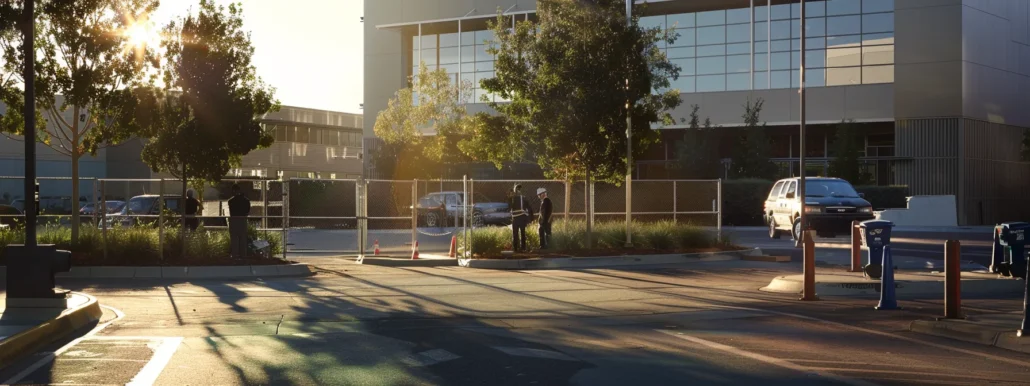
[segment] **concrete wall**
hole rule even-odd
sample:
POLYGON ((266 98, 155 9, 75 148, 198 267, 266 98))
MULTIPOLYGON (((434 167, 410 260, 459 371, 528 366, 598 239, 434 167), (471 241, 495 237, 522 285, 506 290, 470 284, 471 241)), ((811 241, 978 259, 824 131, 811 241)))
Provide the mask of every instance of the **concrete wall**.
POLYGON ((1030 101, 1030 77, 1030 2, 1023 0, 962 0, 963 112, 965 117, 996 123, 1026 127, 1030 127, 1030 111, 1026 107, 1030 101))
POLYGON ((896 0, 895 5, 895 118, 902 119, 960 116, 962 112, 962 84, 958 81, 962 75, 962 0, 896 0))
POLYGON ((897 226, 957 226, 956 199, 954 195, 944 195, 940 196, 918 196, 908 197, 908 209, 889 209, 876 213, 876 218, 893 222, 897 226))

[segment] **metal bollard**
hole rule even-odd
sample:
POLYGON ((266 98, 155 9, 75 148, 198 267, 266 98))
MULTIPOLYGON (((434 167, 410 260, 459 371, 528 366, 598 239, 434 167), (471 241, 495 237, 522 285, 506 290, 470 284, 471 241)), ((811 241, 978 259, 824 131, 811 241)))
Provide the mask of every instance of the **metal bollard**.
POLYGON ((802 296, 800 300, 807 301, 811 301, 818 300, 815 291, 815 274, 814 239, 812 231, 804 231, 802 234, 803 260, 803 271, 804 283, 802 296))
POLYGON ((859 227, 860 221, 855 220, 852 222, 851 233, 851 267, 849 272, 862 272, 861 257, 861 230, 859 227))
POLYGON ((945 264, 945 307, 944 314, 946 319, 957 319, 961 318, 961 273, 960 266, 961 254, 960 249, 961 243, 956 240, 947 240, 945 243, 945 256, 944 260, 945 264))
POLYGON ((894 310, 899 309, 896 300, 893 262, 890 250, 890 245, 883 246, 882 263, 882 269, 880 299, 879 304, 874 308, 877 310, 894 310))

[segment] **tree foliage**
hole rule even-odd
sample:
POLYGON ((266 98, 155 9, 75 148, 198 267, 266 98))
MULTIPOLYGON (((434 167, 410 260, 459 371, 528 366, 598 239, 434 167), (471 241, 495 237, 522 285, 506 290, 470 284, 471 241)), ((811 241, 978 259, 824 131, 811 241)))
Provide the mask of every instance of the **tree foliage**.
MULTIPOLYGON (((137 23, 142 23, 158 6, 157 0, 37 0, 35 48, 35 75, 34 84, 36 99, 38 140, 57 152, 70 158, 73 202, 79 199, 79 160, 82 156, 95 154, 99 148, 125 140, 137 129, 135 92, 145 81, 143 65, 154 58, 152 49, 145 46, 132 46, 127 32, 137 23)), ((17 135, 23 134, 21 110, 25 102, 22 96, 22 70, 25 58, 21 51, 23 38, 11 25, 6 16, 21 12, 13 7, 4 7, 5 21, 0 27, 0 47, 3 51, 3 66, 0 70, 0 100, 9 108, 0 120, 0 130, 17 135)), ((72 239, 77 239, 79 221, 77 211, 72 211, 72 239)))
POLYGON ((688 125, 684 132, 683 137, 677 148, 679 166, 681 177, 691 179, 714 179, 721 178, 722 165, 718 157, 719 141, 715 133, 710 120, 706 118, 702 126, 698 114, 699 106, 693 104, 688 125))
POLYGON ((770 144, 766 132, 767 128, 764 122, 760 124, 760 114, 765 102, 760 97, 757 101, 748 100, 745 105, 745 112, 742 116, 744 120, 743 134, 740 140, 740 145, 736 147, 736 151, 732 158, 732 175, 737 178, 774 179, 777 172, 776 166, 769 159, 770 153, 770 144))
POLYGON ((165 90, 158 90, 144 103, 154 112, 143 134, 149 139, 142 152, 142 159, 156 172, 167 172, 179 178, 218 181, 240 163, 242 156, 257 148, 270 146, 274 138, 260 126, 259 119, 266 113, 279 110, 279 102, 274 99, 274 90, 259 78, 251 61, 254 51, 249 34, 243 30, 241 5, 217 6, 211 0, 201 0, 197 13, 172 22, 165 27, 165 39, 162 44, 165 50, 162 74, 165 90))
POLYGON ((861 185, 869 182, 870 176, 862 170, 862 165, 860 160, 863 143, 857 129, 856 125, 851 121, 842 121, 837 126, 833 144, 831 151, 834 157, 829 166, 829 172, 830 176, 844 179, 855 185, 861 185))
MULTIPOLYGON (((539 0, 537 4, 538 20, 518 21, 513 29, 511 18, 499 15, 492 25, 497 41, 487 51, 496 57, 494 78, 483 80, 481 86, 504 102, 491 102, 490 106, 501 114, 497 117, 479 116, 469 128, 471 133, 460 145, 462 149, 499 165, 504 162, 531 160, 539 164, 548 176, 564 178, 583 176, 589 171, 600 180, 618 181, 624 177, 626 168, 626 118, 628 101, 632 101, 632 123, 634 156, 638 156, 659 139, 658 133, 652 129, 652 123, 672 123, 669 111, 681 103, 679 91, 671 90, 658 94, 652 90, 667 90, 670 86, 669 78, 678 78, 679 68, 670 62, 658 45, 662 41, 672 41, 676 38, 657 28, 646 29, 639 26, 639 16, 634 16, 631 28, 626 26, 624 0, 597 0, 589 2, 560 0, 539 0)), ((633 15, 639 15, 640 6, 633 15)))

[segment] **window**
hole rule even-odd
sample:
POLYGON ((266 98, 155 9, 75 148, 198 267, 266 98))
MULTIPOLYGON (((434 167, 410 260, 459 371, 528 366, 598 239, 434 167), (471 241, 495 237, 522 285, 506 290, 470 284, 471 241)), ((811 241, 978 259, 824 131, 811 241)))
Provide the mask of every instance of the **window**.
POLYGON ((695 56, 695 47, 677 47, 667 49, 667 54, 668 58, 672 59, 683 58, 691 58, 695 56))
MULTIPOLYGON (((671 81, 671 88, 678 90, 682 93, 691 93, 695 92, 695 77, 691 76, 682 76, 683 72, 681 72, 681 76, 677 79, 671 81)), ((693 73, 693 69, 691 67, 691 73, 693 73)))
POLYGON ((686 29, 680 29, 675 32, 678 36, 674 42, 670 45, 671 47, 694 46, 696 42, 695 28, 688 28, 686 29))
POLYGON ((831 49, 827 50, 826 65, 828 67, 838 67, 857 66, 861 65, 861 48, 842 48, 840 49, 831 49))
POLYGON ((829 86, 852 85, 861 84, 861 67, 851 67, 849 68, 830 68, 826 69, 826 85, 829 86))
POLYGON ((716 26, 714 27, 705 27, 697 29, 697 44, 703 45, 712 44, 721 44, 726 42, 726 26, 716 26))
POLYGON ((750 55, 735 55, 726 57, 726 73, 732 73, 749 72, 750 67, 749 65, 750 59, 751 61, 750 55))
POLYGON ((894 65, 888 65, 886 66, 873 66, 863 67, 862 77, 863 83, 867 84, 890 83, 894 82, 894 65))
POLYGON ((869 33, 890 32, 894 31, 894 13, 881 13, 879 14, 870 14, 862 16, 862 33, 869 33))
POLYGON ((709 11, 697 13, 697 19, 696 21, 698 26, 709 26, 726 24, 726 10, 717 10, 715 11, 709 11))
POLYGON ((457 196, 454 194, 447 194, 446 197, 446 204, 449 205, 457 205, 457 196))
POLYGON ((796 182, 794 181, 790 181, 787 183, 787 187, 785 190, 781 191, 780 198, 785 198, 788 194, 792 195, 797 192, 796 191, 796 182))
POLYGON ((671 63, 680 67, 680 76, 689 75, 695 75, 695 59, 675 59, 670 61, 671 63))
POLYGON ((735 25, 730 25, 726 27, 726 42, 731 43, 746 42, 750 42, 750 30, 751 26, 748 24, 739 24, 735 25))
POLYGON ((721 56, 719 57, 710 57, 697 59, 697 73, 702 75, 709 74, 720 74, 725 72, 726 64, 726 58, 721 56))
POLYGON ((734 91, 747 90, 750 88, 750 84, 749 80, 750 76, 748 73, 738 73, 734 74, 730 74, 726 75, 726 91, 734 91))
POLYGON ((697 57, 710 56, 720 56, 726 54, 726 45, 713 45, 711 46, 705 46, 697 47, 697 57))
POLYGON ((865 13, 888 12, 892 12, 894 9, 894 0, 862 0, 862 12, 865 13))
MULTIPOLYGON (((669 28, 691 28, 696 26, 694 13, 688 13, 684 14, 676 14, 667 16, 667 21, 669 28)), ((643 21, 644 18, 640 19, 643 21)))
POLYGON ((861 12, 862 1, 850 0, 826 0, 826 15, 842 15, 857 14, 861 12))
MULTIPOLYGON (((862 16, 856 15, 850 16, 830 17, 826 18, 826 34, 830 36, 860 34, 862 31, 862 16)), ((877 32, 884 32, 882 31, 874 31, 877 32)))
POLYGON ((750 17, 751 17, 749 8, 741 8, 737 9, 731 9, 726 11, 726 23, 729 24, 746 23, 750 23, 750 17))
POLYGON ((875 65, 894 64, 894 45, 887 45, 885 46, 880 46, 862 47, 862 65, 875 65))
POLYGON ((696 87, 698 92, 702 92, 725 91, 726 85, 726 79, 725 75, 710 75, 708 76, 701 76, 697 77, 697 82, 696 87))
POLYGON ((779 195, 779 193, 784 184, 784 181, 778 181, 771 190, 768 196, 768 200, 775 200, 779 195))

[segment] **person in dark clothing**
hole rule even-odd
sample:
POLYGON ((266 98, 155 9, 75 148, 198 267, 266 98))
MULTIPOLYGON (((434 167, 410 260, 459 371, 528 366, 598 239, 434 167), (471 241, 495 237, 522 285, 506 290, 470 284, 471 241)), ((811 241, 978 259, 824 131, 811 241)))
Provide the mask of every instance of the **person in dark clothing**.
POLYGON ((243 195, 239 186, 234 184, 232 188, 233 195, 228 201, 230 215, 229 222, 229 227, 231 243, 231 253, 232 257, 239 258, 245 257, 248 249, 247 242, 247 237, 248 227, 247 218, 250 212, 251 204, 249 199, 243 195))
POLYGON ((512 247, 514 252, 527 252, 527 241, 526 228, 533 215, 532 209, 520 190, 523 188, 520 184, 515 184, 513 192, 509 203, 509 207, 512 217, 512 241, 513 239, 512 247))
POLYGON ((547 196, 547 189, 542 187, 537 189, 537 194, 541 201, 539 213, 539 229, 540 249, 548 249, 551 234, 551 218, 553 211, 553 205, 551 200, 547 196))
POLYGON ((196 216, 200 213, 200 202, 195 197, 195 191, 191 189, 187 191, 184 207, 184 213, 187 217, 185 221, 186 227, 191 231, 195 231, 199 226, 199 220, 196 216))

